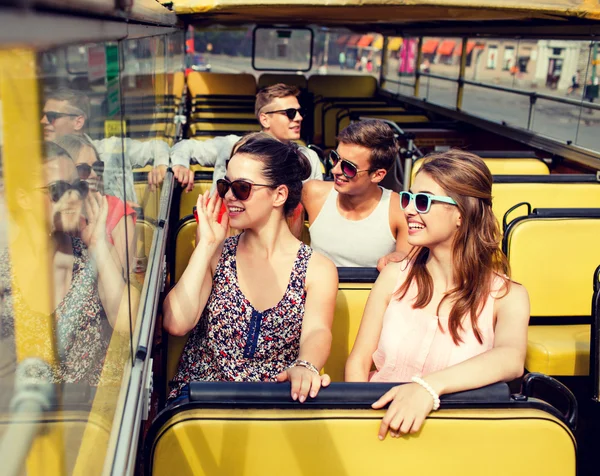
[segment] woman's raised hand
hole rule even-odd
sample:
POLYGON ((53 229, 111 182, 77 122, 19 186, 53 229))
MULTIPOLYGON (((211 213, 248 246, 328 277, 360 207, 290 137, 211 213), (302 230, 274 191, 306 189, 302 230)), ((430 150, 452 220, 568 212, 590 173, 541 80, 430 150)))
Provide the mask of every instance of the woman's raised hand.
POLYGON ((211 197, 207 191, 198 197, 196 205, 196 209, 198 220, 198 225, 196 237, 198 245, 209 246, 218 246, 227 236, 229 229, 229 215, 224 212, 220 224, 218 220, 223 201, 218 195, 216 190, 211 197))

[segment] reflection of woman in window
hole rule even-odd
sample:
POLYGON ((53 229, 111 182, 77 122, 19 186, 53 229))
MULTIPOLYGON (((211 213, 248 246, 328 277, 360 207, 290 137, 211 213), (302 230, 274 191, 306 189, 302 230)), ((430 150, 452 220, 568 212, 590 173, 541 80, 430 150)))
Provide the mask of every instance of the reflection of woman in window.
MULTIPOLYGON (((95 386, 99 383, 113 329, 124 332, 129 331, 129 315, 126 296, 124 297, 125 282, 113 260, 106 242, 106 220, 108 207, 106 201, 90 194, 87 183, 79 180, 74 162, 65 150, 52 143, 48 143, 42 178, 44 185, 41 189, 29 188, 26 183, 17 194, 20 201, 18 210, 12 210, 19 236, 11 245, 11 251, 20 257, 21 265, 11 267, 8 253, 4 253, 0 259, 0 286, 6 290, 2 319, 5 343, 14 346, 14 339, 18 338, 19 342, 35 346, 37 355, 46 362, 53 362, 56 355, 58 362, 52 373, 54 382, 85 382, 95 386), (40 308, 41 304, 32 298, 38 277, 49 274, 47 256, 29 239, 28 230, 37 224, 30 196, 44 192, 46 209, 46 227, 50 231, 51 275, 54 293, 52 320, 54 342, 39 341, 40 326, 47 322, 48 309, 40 308), (15 330, 15 314, 19 320, 15 330)), ((120 379, 126 353, 120 356, 119 351, 125 351, 127 347, 118 345, 120 337, 115 337, 115 352, 110 361, 112 368, 104 370, 105 380, 120 379)))
POLYGON ((191 334, 182 355, 169 398, 176 399, 189 381, 291 381, 292 397, 302 402, 309 396, 315 397, 321 386, 329 384, 329 377, 318 375, 328 356, 331 344, 331 328, 337 290, 337 272, 332 262, 315 252, 292 235, 285 220, 300 203, 302 181, 310 175, 310 164, 293 143, 283 143, 263 134, 245 138, 228 163, 226 177, 217 183, 218 197, 199 196, 197 204, 198 220, 197 245, 183 274, 164 302, 164 327, 173 335, 191 334), (233 228, 244 230, 242 234, 225 239, 230 223, 233 228), (219 223, 218 218, 222 200, 226 204, 227 212, 219 223))
POLYGON ((55 143, 64 148, 75 161, 79 178, 87 182, 91 193, 98 198, 103 194, 106 198, 108 209, 108 213, 106 225, 106 232, 108 241, 111 246, 111 252, 114 256, 117 263, 125 273, 128 269, 127 256, 131 259, 133 255, 134 234, 136 218, 136 212, 127 204, 117 197, 110 195, 104 195, 103 171, 104 165, 91 141, 84 135, 69 134, 58 138, 55 143))

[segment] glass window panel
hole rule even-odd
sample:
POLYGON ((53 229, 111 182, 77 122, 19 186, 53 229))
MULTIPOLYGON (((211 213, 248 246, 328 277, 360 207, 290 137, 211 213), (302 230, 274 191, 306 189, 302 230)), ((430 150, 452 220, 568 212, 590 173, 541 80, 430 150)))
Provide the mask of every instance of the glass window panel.
MULTIPOLYGON (((46 468, 49 473, 97 472, 104 462, 112 429, 118 428, 118 402, 133 356, 132 330, 136 325, 140 292, 147 278, 148 252, 155 232, 159 192, 148 189, 148 165, 156 165, 161 158, 168 161, 169 133, 175 112, 177 90, 183 83, 183 38, 182 34, 117 42, 67 45, 38 52, 28 50, 0 51, 0 219, 0 417, 6 422, 9 402, 18 397, 21 379, 25 375, 30 383, 49 381, 46 392, 52 399, 52 415, 34 420, 44 424, 46 442, 52 439, 52 451, 63 455, 52 460, 61 466, 46 468), (65 417, 76 424, 62 425, 65 417)), ((8 424, 0 426, 0 438, 6 434, 8 424)))
POLYGON ((420 84, 420 93, 430 102, 452 108, 455 108, 456 103, 457 87, 458 87, 456 82, 450 81, 427 77, 421 77, 420 84))
POLYGON ((413 96, 416 67, 418 38, 388 37, 388 44, 386 64, 386 70, 384 74, 385 81, 383 87, 392 92, 413 96))
POLYGON ((529 108, 529 97, 517 95, 510 93, 465 84, 462 105, 462 111, 500 123, 504 122, 512 126, 526 128, 529 108))

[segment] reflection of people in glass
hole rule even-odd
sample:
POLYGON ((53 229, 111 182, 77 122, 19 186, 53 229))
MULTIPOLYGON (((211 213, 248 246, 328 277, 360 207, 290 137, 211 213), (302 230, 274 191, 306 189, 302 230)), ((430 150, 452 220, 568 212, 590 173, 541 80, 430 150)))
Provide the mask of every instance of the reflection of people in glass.
MULTIPOLYGON (((146 166, 151 162, 155 166, 162 165, 169 166, 169 147, 167 143, 161 140, 136 141, 129 138, 113 137, 100 140, 93 140, 86 135, 98 152, 100 159, 105 165, 105 175, 106 193, 115 196, 124 201, 135 202, 139 203, 140 197, 136 197, 134 190, 132 169, 146 166), (124 157, 126 185, 123 189, 123 158, 124 157)), ((55 141, 58 137, 68 134, 84 134, 86 126, 90 119, 90 109, 89 98, 81 91, 65 89, 60 89, 48 95, 43 110, 42 122, 45 140, 55 141)))
MULTIPOLYGON (((130 325, 125 280, 110 255, 105 229, 108 206, 105 198, 90 192, 87 182, 79 180, 73 160, 65 150, 53 143, 48 143, 41 179, 44 187, 32 188, 30 182, 15 192, 19 202, 17 209, 11 210, 19 234, 10 247, 14 255, 29 257, 25 266, 11 266, 7 251, 0 259, 0 287, 4 288, 5 305, 1 314, 4 344, 14 347, 16 337, 21 342, 30 342, 36 346, 38 356, 47 362, 52 362, 54 355, 59 358, 53 373, 53 380, 57 382, 83 382, 98 385, 113 329, 128 333, 130 325), (54 290, 53 320, 54 342, 38 342, 39 327, 48 318, 46 309, 39 309, 40 303, 31 298, 32 291, 39 282, 39 276, 48 275, 48 262, 45 255, 39 253, 39 245, 30 241, 29 231, 38 224, 31 198, 36 193, 44 193, 46 227, 50 232, 50 274, 54 290), (19 317, 18 337, 15 331, 15 313, 19 317)), ((118 359, 112 363, 122 367, 124 360, 118 359)), ((119 367, 109 374, 120 375, 119 367)), ((130 293, 135 300, 135 289, 130 293)))
MULTIPOLYGON (((136 213, 131 207, 115 196, 105 195, 108 206, 108 214, 106 224, 106 231, 107 239, 111 247, 112 255, 116 254, 117 262, 125 273, 128 269, 127 264, 127 250, 129 250, 130 261, 133 254, 134 233, 136 218, 136 213)), ((92 193, 102 194, 104 188, 103 177, 104 163, 100 161, 97 152, 88 137, 84 135, 70 134, 57 138, 56 143, 67 151, 75 161, 79 178, 87 182, 92 193)))

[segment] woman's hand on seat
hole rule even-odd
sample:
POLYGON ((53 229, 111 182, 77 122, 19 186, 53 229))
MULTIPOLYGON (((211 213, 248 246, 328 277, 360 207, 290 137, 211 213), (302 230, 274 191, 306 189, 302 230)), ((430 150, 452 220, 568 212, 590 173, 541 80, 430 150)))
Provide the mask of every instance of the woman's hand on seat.
POLYGON ((297 365, 289 368, 278 374, 276 378, 277 382, 291 381, 291 395, 293 400, 297 400, 302 404, 308 397, 315 398, 322 387, 326 387, 331 383, 331 379, 328 374, 319 375, 305 367, 297 365))
POLYGON ((223 201, 216 192, 210 198, 208 190, 197 198, 196 208, 198 219, 198 245, 203 245, 208 247, 217 246, 226 238, 229 228, 229 217, 227 213, 224 213, 220 224, 218 220, 223 201))
POLYGON ((379 439, 383 440, 389 431, 391 436, 397 438, 404 434, 418 432, 427 416, 432 411, 434 402, 429 392, 415 382, 394 387, 387 392, 378 400, 372 404, 372 408, 377 409, 384 408, 389 402, 390 404, 387 411, 381 423, 379 433, 379 439))

